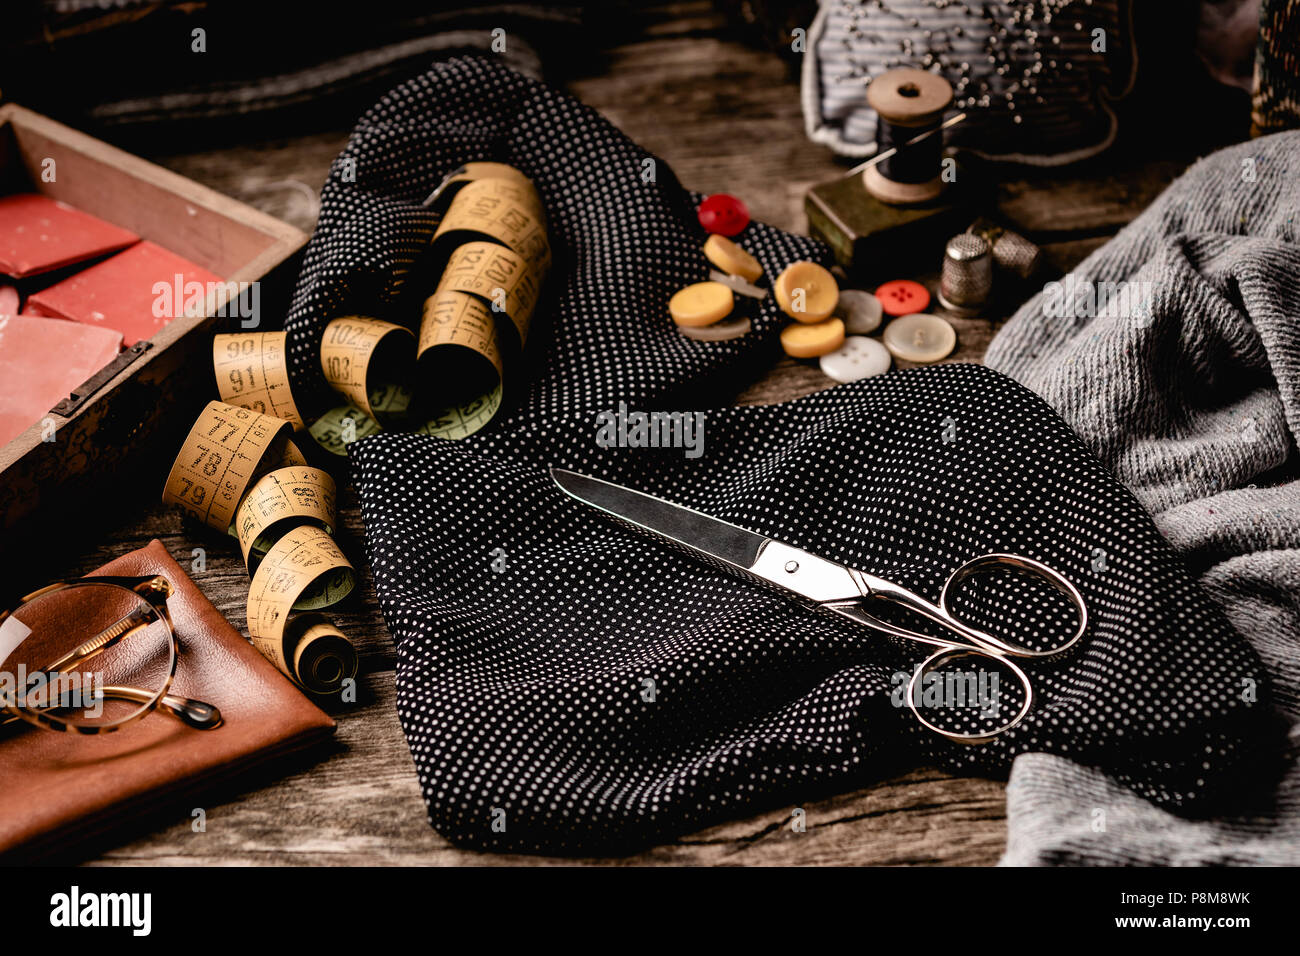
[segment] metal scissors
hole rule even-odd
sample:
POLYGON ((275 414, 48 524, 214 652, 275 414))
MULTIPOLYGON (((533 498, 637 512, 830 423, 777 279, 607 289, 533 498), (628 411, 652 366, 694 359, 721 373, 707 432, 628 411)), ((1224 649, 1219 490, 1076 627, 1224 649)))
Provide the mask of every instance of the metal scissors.
POLYGON ((937 603, 873 574, 846 566, 694 510, 607 481, 552 467, 551 475, 562 490, 579 501, 706 560, 791 593, 805 603, 898 638, 937 648, 911 676, 907 690, 907 704, 923 725, 951 740, 972 744, 986 743, 1021 723, 1033 704, 1033 684, 1014 659, 1049 658, 1071 650, 1085 634, 1089 614, 1080 591, 1057 571, 1033 559, 1009 553, 985 553, 962 564, 948 576, 937 603), (950 607, 958 585, 968 577, 998 568, 1007 568, 1039 578, 1063 594, 1078 622, 1068 641, 1038 651, 1006 641, 959 620, 950 607), (984 659, 1014 675, 1025 697, 1012 718, 992 729, 960 730, 933 722, 919 707, 921 681, 964 655, 984 659), (941 637, 903 627, 872 614, 871 605, 883 601, 927 618, 948 633, 941 637))

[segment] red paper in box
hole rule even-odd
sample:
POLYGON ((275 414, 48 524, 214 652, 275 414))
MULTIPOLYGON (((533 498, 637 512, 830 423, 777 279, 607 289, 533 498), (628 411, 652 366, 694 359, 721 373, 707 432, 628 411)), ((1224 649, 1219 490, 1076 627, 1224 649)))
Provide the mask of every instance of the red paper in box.
POLYGON ((190 291, 192 283, 199 283, 206 290, 223 281, 220 277, 148 241, 141 241, 130 248, 31 296, 25 308, 30 313, 72 320, 122 332, 126 347, 151 337, 172 319, 183 313, 176 310, 178 302, 187 303, 194 297, 190 291))
POLYGON ((122 339, 120 333, 54 319, 22 315, 0 316, 0 447, 27 429, 90 377, 114 359, 120 350, 122 339))
POLYGON ((0 198, 0 272, 16 278, 34 275, 97 257, 129 246, 139 240, 135 234, 62 203, 38 194, 18 194, 0 198))

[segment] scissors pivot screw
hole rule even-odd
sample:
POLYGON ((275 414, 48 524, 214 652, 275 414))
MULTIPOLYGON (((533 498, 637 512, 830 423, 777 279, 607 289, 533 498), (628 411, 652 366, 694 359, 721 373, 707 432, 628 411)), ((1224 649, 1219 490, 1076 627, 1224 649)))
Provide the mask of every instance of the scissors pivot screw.
POLYGON ((784 570, 789 573, 794 573, 798 571, 799 567, 799 562, 792 560, 785 562, 784 570))

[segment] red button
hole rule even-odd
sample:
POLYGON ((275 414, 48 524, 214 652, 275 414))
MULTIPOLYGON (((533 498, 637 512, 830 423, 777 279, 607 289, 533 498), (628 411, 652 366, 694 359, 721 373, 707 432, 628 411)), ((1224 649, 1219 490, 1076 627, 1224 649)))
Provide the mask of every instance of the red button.
POLYGON ((911 280, 899 279, 884 283, 876 290, 875 295, 880 300, 884 313, 894 317, 925 311, 930 302, 930 294, 922 284, 911 280))
POLYGON ((715 194, 706 198, 699 206, 698 215, 700 224, 707 232, 732 237, 744 230, 750 221, 750 214, 744 203, 735 197, 727 194, 715 194))

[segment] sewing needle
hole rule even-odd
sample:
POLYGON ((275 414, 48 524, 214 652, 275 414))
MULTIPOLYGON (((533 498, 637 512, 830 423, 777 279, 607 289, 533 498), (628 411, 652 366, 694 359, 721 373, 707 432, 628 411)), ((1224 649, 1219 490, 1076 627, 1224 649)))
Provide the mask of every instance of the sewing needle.
POLYGON ((859 173, 889 158, 897 153, 902 149, 908 148, 932 135, 957 124, 967 119, 967 114, 963 112, 955 115, 934 128, 921 133, 899 146, 891 148, 873 157, 869 160, 847 171, 843 176, 847 177, 859 173))

